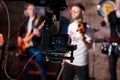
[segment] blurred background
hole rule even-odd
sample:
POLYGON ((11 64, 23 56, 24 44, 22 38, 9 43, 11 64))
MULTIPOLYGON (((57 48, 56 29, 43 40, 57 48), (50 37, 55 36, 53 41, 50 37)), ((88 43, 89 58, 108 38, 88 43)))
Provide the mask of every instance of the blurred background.
MULTIPOLYGON (((110 34, 109 27, 103 27, 101 24, 102 20, 103 22, 103 17, 98 11, 98 4, 103 0, 66 0, 64 5, 64 0, 61 0, 61 4, 59 5, 63 7, 58 9, 57 7, 57 10, 53 7, 52 9, 56 11, 55 13, 57 18, 57 19, 55 22, 56 27, 53 29, 52 34, 61 33, 66 34, 67 32, 67 27, 71 19, 68 9, 68 7, 67 7, 69 3, 80 2, 84 5, 86 9, 85 12, 85 21, 92 27, 94 34, 94 39, 93 48, 89 50, 89 68, 90 76, 92 79, 99 80, 110 80, 109 78, 108 59, 108 55, 102 54, 101 51, 101 46, 103 39, 109 37, 109 32, 110 34)), ((38 13, 42 13, 42 15, 47 16, 50 18, 45 11, 46 5, 52 6, 52 5, 56 4, 56 2, 55 0, 49 0, 49 3, 51 4, 46 4, 44 0, 37 1, 39 0, 33 1, 35 0, 27 1, 9 1, 5 0, 4 2, 6 5, 6 6, 8 9, 10 21, 10 25, 9 27, 9 22, 7 12, 5 7, 2 3, 2 1, 0 1, 0 33, 2 33, 5 41, 7 41, 9 35, 9 41, 17 44, 17 38, 18 32, 20 27, 19 26, 21 21, 24 17, 24 6, 26 2, 30 2, 36 5, 38 13), (9 32, 10 29, 10 34, 8 34, 9 32)), ((48 77, 49 75, 49 80, 56 80, 59 70, 60 72, 61 65, 62 64, 58 63, 45 62, 45 66, 47 73, 48 77)), ((14 74, 12 75, 17 74, 19 75, 19 70, 20 72, 21 68, 13 68, 14 67, 18 65, 17 62, 18 58, 16 58, 16 60, 12 60, 13 58, 15 59, 15 57, 13 56, 9 58, 11 61, 12 62, 7 62, 14 65, 10 65, 12 68, 9 67, 8 69, 9 73, 14 74), (13 71, 14 71, 17 70, 16 73, 12 72, 13 71)), ((40 75, 39 74, 39 72, 34 65, 35 64, 31 64, 30 76, 34 76, 30 79, 33 80, 38 80, 34 77, 40 75)), ((118 64, 117 69, 118 80, 120 80, 120 64, 118 64)), ((75 80, 78 80, 76 76, 75 80)), ((56 7, 58 6, 56 5, 54 6, 56 7)), ((120 59, 119 59, 118 63, 119 63, 120 59)), ((113 1, 115 0, 110 0, 113 1)))

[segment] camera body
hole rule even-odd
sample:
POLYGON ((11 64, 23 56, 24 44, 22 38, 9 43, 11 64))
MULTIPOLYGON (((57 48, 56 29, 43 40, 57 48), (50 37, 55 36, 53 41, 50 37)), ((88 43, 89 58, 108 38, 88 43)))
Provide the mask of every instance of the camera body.
POLYGON ((56 34, 58 35, 54 35, 51 37, 50 46, 50 47, 46 49, 46 46, 44 50, 43 48, 43 52, 45 55, 45 60, 47 61, 56 62, 54 63, 58 62, 56 63, 62 62, 63 59, 67 59, 71 60, 71 63, 74 58, 73 57, 73 52, 76 48, 78 46, 74 45, 71 45, 71 39, 68 34, 56 34), (71 56, 69 57, 65 57, 64 55, 69 52, 70 50, 71 52, 71 56))
POLYGON ((63 58, 71 60, 72 63, 73 57, 73 50, 77 49, 75 47, 77 46, 71 45, 70 46, 71 40, 68 34, 61 34, 60 35, 59 30, 58 31, 59 32, 54 34, 55 31, 57 31, 57 30, 52 29, 54 28, 52 27, 56 27, 58 28, 60 24, 59 22, 58 25, 57 26, 55 24, 55 22, 60 21, 61 17, 60 15, 60 11, 62 11, 66 9, 67 8, 66 1, 64 0, 40 0, 40 2, 32 1, 27 1, 25 2, 30 2, 34 4, 35 5, 45 7, 45 24, 43 28, 45 29, 43 29, 42 42, 42 49, 41 49, 45 56, 46 57, 44 57, 46 61, 56 62, 60 62, 64 59, 63 58), (67 57, 63 56, 66 55, 64 54, 68 52, 71 51, 71 57, 67 57))

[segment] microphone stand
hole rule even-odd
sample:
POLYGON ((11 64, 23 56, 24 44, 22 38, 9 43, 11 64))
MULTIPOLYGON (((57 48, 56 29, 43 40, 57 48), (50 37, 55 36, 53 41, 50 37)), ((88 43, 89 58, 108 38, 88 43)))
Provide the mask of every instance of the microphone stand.
POLYGON ((92 77, 90 77, 90 80, 95 80, 95 74, 94 76, 95 70, 94 72, 95 68, 95 40, 93 43, 93 59, 92 72, 92 77))

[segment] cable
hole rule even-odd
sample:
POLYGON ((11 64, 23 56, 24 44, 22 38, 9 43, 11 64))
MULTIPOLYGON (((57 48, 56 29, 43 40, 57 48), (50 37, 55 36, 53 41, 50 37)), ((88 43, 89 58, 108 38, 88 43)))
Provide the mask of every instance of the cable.
MULTIPOLYGON (((38 54, 36 53, 33 55, 32 55, 26 63, 23 69, 18 77, 14 79, 9 76, 6 70, 7 63, 8 55, 9 55, 8 53, 5 57, 5 60, 2 65, 4 70, 5 74, 7 77, 8 78, 11 80, 18 80, 21 76, 26 67, 32 58, 36 55, 38 54)), ((9 45, 10 33, 11 28, 10 25, 10 18, 8 9, 4 1, 3 0, 1 1, 5 8, 7 13, 8 27, 8 37, 7 37, 5 49, 5 53, 7 53, 8 43, 9 45)), ((38 67, 37 63, 35 63, 37 66, 38 67)), ((40 70, 39 67, 38 69, 40 70)))
POLYGON ((5 45, 5 47, 4 58, 7 52, 9 42, 10 36, 10 18, 8 9, 4 1, 3 0, 1 1, 4 6, 7 13, 8 26, 8 35, 5 45))
MULTIPOLYGON (((34 56, 38 54, 39 53, 34 53, 36 54, 32 55, 26 63, 23 69, 18 77, 13 79, 14 78, 11 78, 8 74, 6 70, 7 63, 8 55, 10 54, 6 55, 5 61, 3 62, 3 66, 5 73, 5 74, 7 77, 8 78, 11 80, 19 80, 19 79, 23 73, 26 67, 30 61, 34 56)), ((37 67, 40 71, 40 69, 38 68, 38 64, 37 67)), ((34 63, 36 64, 38 63, 34 63)))
POLYGON ((9 41, 10 35, 10 18, 8 9, 4 1, 2 1, 2 5, 3 4, 5 8, 7 13, 8 23, 8 34, 7 41, 9 41))

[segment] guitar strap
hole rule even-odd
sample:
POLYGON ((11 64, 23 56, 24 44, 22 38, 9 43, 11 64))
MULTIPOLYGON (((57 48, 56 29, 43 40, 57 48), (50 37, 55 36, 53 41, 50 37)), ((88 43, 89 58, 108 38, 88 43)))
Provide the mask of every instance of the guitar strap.
POLYGON ((33 28, 37 28, 44 20, 44 18, 39 16, 36 16, 34 20, 33 21, 33 28))

